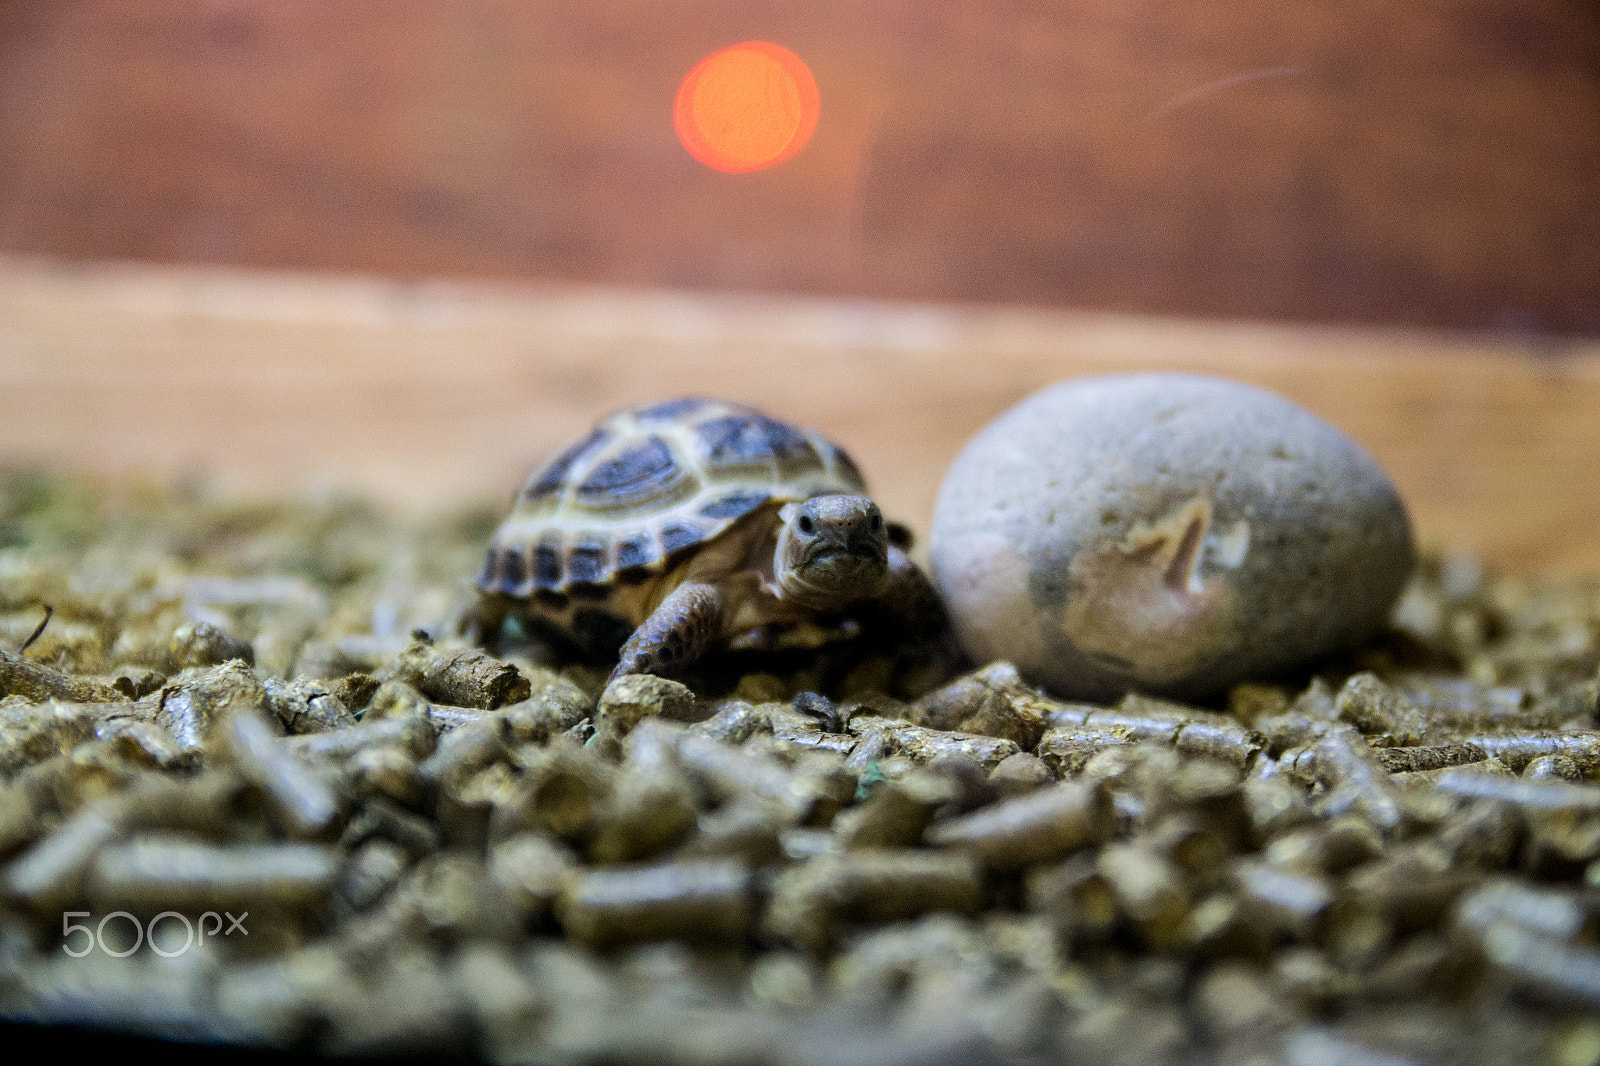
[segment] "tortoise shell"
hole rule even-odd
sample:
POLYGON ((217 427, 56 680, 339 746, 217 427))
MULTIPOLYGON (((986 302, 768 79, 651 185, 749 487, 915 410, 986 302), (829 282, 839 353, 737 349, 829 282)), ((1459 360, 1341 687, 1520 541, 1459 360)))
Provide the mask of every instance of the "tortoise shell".
POLYGON ((832 493, 865 494, 863 479, 847 453, 821 436, 742 405, 702 398, 683 398, 610 415, 585 436, 532 470, 519 491, 512 511, 492 538, 477 585, 481 592, 558 603, 573 595, 603 596, 615 582, 640 582, 723 534, 760 508, 832 493))

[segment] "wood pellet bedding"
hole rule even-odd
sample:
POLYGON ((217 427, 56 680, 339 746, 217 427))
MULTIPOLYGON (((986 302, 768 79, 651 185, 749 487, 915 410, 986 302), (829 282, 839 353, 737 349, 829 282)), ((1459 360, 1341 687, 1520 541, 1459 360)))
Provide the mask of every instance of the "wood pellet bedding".
POLYGON ((450 635, 495 516, 490 508, 422 521, 339 500, 233 503, 191 486, 107 490, 69 477, 19 473, 0 478, 0 1017, 341 1054, 448 1052, 502 1062, 831 1063, 862 1062, 1593 1063, 1600 1061, 1600 675, 1600 580, 1501 580, 1460 556, 1430 555, 1382 642, 1315 674, 1243 684, 1207 708, 1130 695, 1111 707, 1059 702, 1028 686, 1006 663, 970 664, 952 681, 936 649, 848 646, 766 660, 726 656, 680 682, 640 674, 603 687, 606 665, 564 663, 533 642, 513 639, 493 658, 450 635))

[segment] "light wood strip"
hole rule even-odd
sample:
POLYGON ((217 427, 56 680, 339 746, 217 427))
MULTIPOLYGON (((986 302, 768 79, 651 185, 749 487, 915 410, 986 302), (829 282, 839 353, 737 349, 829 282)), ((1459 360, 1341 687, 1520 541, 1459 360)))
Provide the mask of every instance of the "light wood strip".
POLYGON ((553 286, 391 282, 360 277, 274 274, 128 265, 74 266, 15 258, 0 260, 0 460, 62 463, 115 476, 203 471, 237 490, 352 489, 416 509, 509 494, 531 463, 612 407, 678 394, 709 393, 753 403, 820 428, 852 450, 886 508, 924 532, 940 475, 963 441, 995 414, 1044 383, 1085 374, 1168 368, 1217 374, 1275 389, 1336 424, 1375 453, 1398 481, 1426 538, 1476 550, 1506 570, 1600 571, 1600 344, 1415 332, 1173 320, 1027 310, 553 286))

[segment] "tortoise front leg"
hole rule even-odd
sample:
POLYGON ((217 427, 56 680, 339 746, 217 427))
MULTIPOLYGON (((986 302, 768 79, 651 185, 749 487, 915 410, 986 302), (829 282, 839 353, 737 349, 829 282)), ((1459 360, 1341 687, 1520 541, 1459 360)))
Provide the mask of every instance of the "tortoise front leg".
POLYGON ((670 593, 644 623, 640 625, 622 647, 618 664, 611 674, 611 679, 638 673, 662 673, 674 671, 700 658, 715 642, 722 632, 723 596, 714 585, 688 581, 670 593))
POLYGON ((482 647, 491 653, 498 652, 503 625, 510 612, 509 600, 499 595, 480 595, 456 617, 454 624, 455 634, 463 638, 470 644, 482 647))
POLYGON ((879 601, 881 613, 900 634, 916 639, 932 636, 945 628, 947 617, 941 600, 927 577, 898 545, 891 544, 888 549, 889 578, 887 586, 879 601))

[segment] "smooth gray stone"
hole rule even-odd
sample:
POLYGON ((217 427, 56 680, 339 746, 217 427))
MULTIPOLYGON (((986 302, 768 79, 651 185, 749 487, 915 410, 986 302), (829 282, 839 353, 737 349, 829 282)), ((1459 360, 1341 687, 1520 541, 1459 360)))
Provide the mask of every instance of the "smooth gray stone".
POLYGON ((1133 689, 1179 697, 1205 696, 1242 679, 1267 677, 1368 640, 1380 631, 1410 574, 1414 556, 1410 521, 1394 485, 1372 457, 1340 431, 1274 393, 1230 381, 1186 374, 1134 374, 1074 380, 1048 387, 1014 406, 978 433, 955 459, 940 488, 930 537, 934 577, 965 647, 979 662, 1008 658, 1031 680, 1071 698, 1109 698, 1133 689))

